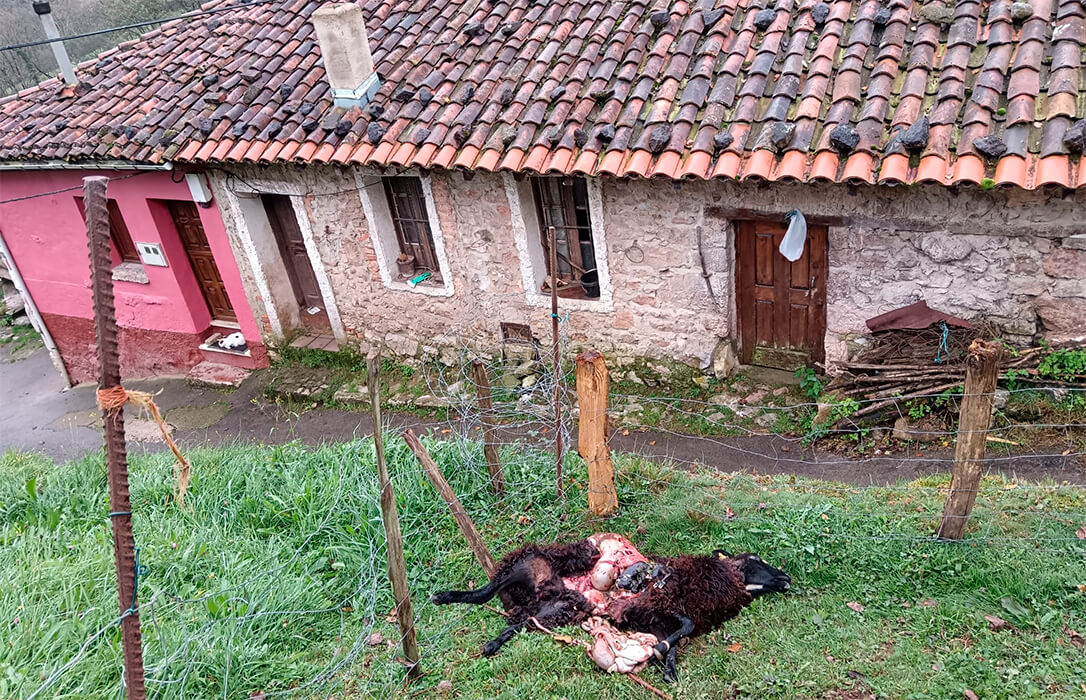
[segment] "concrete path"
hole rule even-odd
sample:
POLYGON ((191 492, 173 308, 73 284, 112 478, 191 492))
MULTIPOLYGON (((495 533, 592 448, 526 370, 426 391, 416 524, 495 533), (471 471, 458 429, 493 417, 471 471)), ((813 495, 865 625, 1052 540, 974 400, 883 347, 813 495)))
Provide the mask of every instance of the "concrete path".
MULTIPOLYGON (((129 387, 157 394, 156 399, 180 444, 189 447, 235 443, 275 444, 298 440, 310 445, 347 440, 372 433, 367 413, 320 408, 298 411, 265 399, 262 393, 270 377, 266 371, 252 374, 236 391, 226 391, 192 386, 181 376, 132 382, 129 387)), ((851 459, 843 455, 804 448, 800 442, 771 435, 756 435, 738 438, 710 438, 646 431, 613 434, 612 443, 616 450, 672 459, 681 464, 704 464, 727 472, 792 473, 859 484, 889 484, 931 473, 949 471, 950 450, 900 451, 891 456, 851 459)), ((5 349, 0 349, 0 453, 11 449, 40 452, 62 462, 100 451, 102 443, 93 385, 66 390, 43 349, 12 363, 5 349)), ((990 451, 990 470, 1025 480, 1051 479, 1086 485, 1086 467, 1081 458, 1060 455, 1062 448, 1046 450, 1051 456, 1012 456, 990 451)), ((129 441, 130 452, 165 450, 154 424, 129 415, 126 424, 129 435, 149 441, 129 441)), ((439 425, 412 416, 392 414, 389 419, 394 428, 415 427, 418 431, 439 425)), ((499 440, 523 440, 524 436, 507 435, 499 440)))

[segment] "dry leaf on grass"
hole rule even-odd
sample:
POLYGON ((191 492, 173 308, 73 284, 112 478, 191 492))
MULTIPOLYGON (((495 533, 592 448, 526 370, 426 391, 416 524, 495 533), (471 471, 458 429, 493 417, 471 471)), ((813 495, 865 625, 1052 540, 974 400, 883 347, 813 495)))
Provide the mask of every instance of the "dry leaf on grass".
POLYGON ((384 640, 383 635, 379 632, 375 632, 367 637, 366 641, 367 645, 372 647, 381 644, 384 640))
POLYGON ((1084 526, 1079 528, 1075 531, 1076 537, 1080 539, 1086 539, 1086 526, 1084 526))
POLYGON ((451 681, 447 680, 441 680, 437 685, 437 691, 443 693, 447 693, 451 691, 453 687, 451 681))
POLYGON ((990 631, 997 631, 1005 629, 1008 625, 1007 621, 995 615, 985 615, 984 618, 988 621, 990 631))
POLYGON ((558 642, 569 645, 576 644, 575 640, 570 636, 561 634, 553 635, 553 639, 558 642))
POLYGON ((1086 647, 1086 639, 1079 633, 1069 627, 1064 626, 1063 631, 1067 636, 1073 646, 1079 649, 1086 647))
POLYGON ((847 607, 856 612, 861 613, 865 611, 865 606, 857 602, 847 602, 847 607))
POLYGON ((725 504, 724 509, 725 519, 730 520, 736 518, 737 516, 733 509, 729 505, 725 504))
POLYGON ((726 647, 726 651, 730 653, 736 653, 742 648, 740 643, 736 642, 726 647))
POLYGON ((938 602, 932 599, 925 599, 920 602, 921 607, 928 607, 930 608, 938 606, 938 602))
POLYGON ((963 694, 967 700, 979 700, 978 696, 974 692, 968 688, 963 688, 963 694))

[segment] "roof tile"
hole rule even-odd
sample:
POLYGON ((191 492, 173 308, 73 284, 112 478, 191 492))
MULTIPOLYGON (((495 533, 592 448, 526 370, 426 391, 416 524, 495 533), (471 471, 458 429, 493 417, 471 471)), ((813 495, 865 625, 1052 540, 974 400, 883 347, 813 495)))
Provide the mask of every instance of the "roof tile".
POLYGON ((687 178, 706 177, 960 183, 982 180, 986 164, 973 153, 973 141, 994 132, 1008 148, 995 165, 996 181, 1002 185, 1083 187, 1084 168, 1067 160, 1061 138, 1069 123, 1084 117, 1086 10, 1080 0, 1032 0, 1034 16, 1014 26, 1007 1, 960 0, 949 25, 914 18, 917 1, 833 0, 822 26, 814 25, 812 0, 782 0, 766 10, 764 0, 671 3, 667 23, 658 29, 647 18, 657 7, 646 0, 570 0, 470 4, 441 0, 365 0, 374 60, 385 82, 373 102, 380 111, 334 110, 309 19, 319 0, 297 0, 223 11, 215 23, 178 20, 79 65, 80 87, 66 92, 55 78, 0 102, 0 158, 7 160, 53 158, 205 161, 353 163, 400 167, 450 167, 687 178), (932 124, 928 145, 917 169, 887 139, 925 114, 932 124), (829 148, 828 132, 841 123, 852 126, 861 139, 846 159, 829 148), (765 147, 766 125, 791 123, 795 131, 781 156, 765 147), (713 140, 722 127, 735 139, 719 152, 713 140), (609 140, 596 138, 605 126, 614 132, 609 140), (664 123, 668 134, 649 138, 664 123), (50 127, 23 129, 30 122, 50 127))

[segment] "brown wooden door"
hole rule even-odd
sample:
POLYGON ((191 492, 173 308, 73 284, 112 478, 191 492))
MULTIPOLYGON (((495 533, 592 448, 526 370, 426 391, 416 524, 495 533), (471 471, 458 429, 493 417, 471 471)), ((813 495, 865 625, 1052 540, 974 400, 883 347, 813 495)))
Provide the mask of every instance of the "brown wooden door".
POLYGON ((786 224, 760 221, 747 221, 738 223, 736 235, 737 303, 741 362, 792 370, 810 362, 824 361, 824 340, 826 321, 827 230, 825 226, 808 225, 804 254, 796 262, 789 262, 778 250, 787 228, 786 224))
POLYGON ((302 323, 307 327, 322 330, 330 328, 323 298, 305 246, 304 240, 292 205, 289 197, 281 195, 262 195, 261 198, 284 262, 285 268, 301 312, 302 323))
POLYGON ((168 203, 171 215, 213 320, 236 323, 237 316, 230 302, 222 279, 200 220, 196 205, 191 202, 173 201, 168 203))

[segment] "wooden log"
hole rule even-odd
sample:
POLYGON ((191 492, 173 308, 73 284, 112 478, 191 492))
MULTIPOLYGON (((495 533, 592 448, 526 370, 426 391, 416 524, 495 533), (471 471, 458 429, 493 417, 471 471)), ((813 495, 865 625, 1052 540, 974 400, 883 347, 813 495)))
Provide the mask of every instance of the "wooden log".
POLYGON ((412 429, 408 429, 402 437, 420 463, 427 477, 449 507, 452 515, 479 563, 485 571, 488 578, 492 578, 497 568, 496 564, 477 529, 471 519, 464 510, 458 498, 444 477, 440 469, 412 429))
POLYGON ((367 359, 367 379, 369 388, 380 493, 380 507, 386 536, 388 572, 396 606, 395 607, 404 655, 407 659, 408 677, 416 677, 420 674, 419 657, 403 549, 402 537, 394 493, 387 469, 383 439, 379 385, 380 353, 371 353, 367 359))
POLYGON ((957 540, 961 538, 975 502, 980 481, 986 444, 986 435, 991 423, 993 400, 1003 348, 999 344, 977 339, 969 347, 966 376, 961 406, 951 488, 936 535, 942 539, 957 540))
POLYGON ((955 382, 929 387, 874 403, 858 411, 850 417, 855 418, 871 414, 890 406, 900 401, 936 394, 948 389, 956 387, 961 384, 961 380, 955 382))
POLYGON ((484 455, 493 490, 497 494, 503 494, 505 489, 504 477, 495 438, 495 430, 492 415, 493 406, 489 381, 484 363, 476 359, 473 363, 473 372, 476 389, 481 422, 483 429, 484 455))
POLYGON ((610 515, 618 507, 618 501, 614 473, 607 436, 607 414, 609 383, 609 375, 604 358, 598 351, 589 350, 576 357, 576 386, 580 410, 578 438, 578 451, 587 464, 589 480, 588 503, 591 513, 600 516, 610 515))

